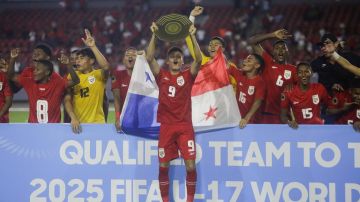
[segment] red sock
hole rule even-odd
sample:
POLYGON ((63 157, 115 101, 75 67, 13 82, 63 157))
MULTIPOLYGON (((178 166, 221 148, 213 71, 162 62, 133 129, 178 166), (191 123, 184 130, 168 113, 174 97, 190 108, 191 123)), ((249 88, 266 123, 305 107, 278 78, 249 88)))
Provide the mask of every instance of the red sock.
POLYGON ((193 202, 196 189, 196 185, 197 175, 196 169, 195 169, 191 171, 187 171, 186 181, 187 193, 187 202, 193 202))
POLYGON ((169 168, 167 167, 160 167, 159 170, 159 178, 158 176, 159 182, 160 190, 163 201, 164 202, 169 202, 168 196, 169 188, 169 179, 168 172, 169 168))

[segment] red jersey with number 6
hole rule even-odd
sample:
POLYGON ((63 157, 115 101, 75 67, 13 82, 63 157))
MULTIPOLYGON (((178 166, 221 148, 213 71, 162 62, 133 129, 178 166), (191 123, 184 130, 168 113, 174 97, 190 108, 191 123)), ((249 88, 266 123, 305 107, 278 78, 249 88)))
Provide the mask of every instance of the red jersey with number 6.
POLYGON ((321 105, 329 105, 329 97, 326 90, 322 84, 316 83, 312 83, 314 84, 310 84, 309 89, 305 91, 301 90, 299 86, 295 86, 292 90, 286 91, 283 94, 281 98, 281 108, 286 109, 292 108, 297 124, 324 124, 324 120, 320 116, 321 109, 321 105))
POLYGON ((156 78, 159 89, 159 105, 158 109, 157 118, 158 122, 163 123, 170 124, 187 122, 185 123, 192 123, 191 104, 191 91, 195 78, 191 74, 189 69, 182 71, 177 75, 173 75, 168 71, 161 69, 159 73, 156 78))
POLYGON ((28 123, 60 123, 61 119, 60 107, 62 102, 65 90, 67 84, 67 80, 60 77, 55 77, 51 76, 49 81, 46 83, 37 83, 30 77, 26 77, 19 74, 18 79, 20 84, 22 85, 28 96, 29 102, 29 114, 28 123))
POLYGON ((265 63, 265 67, 262 76, 267 88, 266 89, 267 93, 266 94, 265 100, 262 111, 273 114, 280 114, 280 110, 281 94, 283 91, 285 86, 291 84, 296 84, 296 67, 290 64, 277 64, 269 54, 265 50, 262 56, 265 63))

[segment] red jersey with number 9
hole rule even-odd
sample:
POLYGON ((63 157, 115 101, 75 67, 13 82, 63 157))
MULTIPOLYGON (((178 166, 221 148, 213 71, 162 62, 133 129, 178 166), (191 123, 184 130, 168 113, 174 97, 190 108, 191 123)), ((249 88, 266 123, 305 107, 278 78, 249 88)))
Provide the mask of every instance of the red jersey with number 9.
POLYGON ((60 108, 63 98, 65 90, 67 84, 67 80, 60 77, 51 76, 47 83, 36 83, 32 77, 27 77, 19 74, 18 79, 19 83, 22 85, 28 96, 29 102, 29 114, 28 123, 59 123, 61 120, 61 115, 60 108))
POLYGON ((191 91, 195 78, 191 74, 189 69, 182 71, 176 75, 173 75, 168 71, 161 69, 159 73, 156 78, 159 89, 159 105, 157 115, 157 119, 159 123, 173 124, 176 123, 192 123, 191 104, 191 91))

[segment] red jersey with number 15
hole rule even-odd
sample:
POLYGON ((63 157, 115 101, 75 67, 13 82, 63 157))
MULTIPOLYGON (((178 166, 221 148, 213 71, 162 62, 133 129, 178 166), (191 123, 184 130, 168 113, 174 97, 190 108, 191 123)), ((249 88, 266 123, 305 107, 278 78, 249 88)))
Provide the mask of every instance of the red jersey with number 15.
POLYGON ((28 123, 58 123, 61 121, 61 117, 60 108, 67 83, 67 80, 60 77, 51 76, 49 81, 46 83, 37 83, 30 77, 26 77, 19 74, 18 79, 19 83, 22 85, 28 96, 29 102, 29 114, 28 123))
POLYGON ((289 64, 277 64, 269 54, 265 50, 262 56, 265 63, 265 67, 262 76, 267 88, 266 89, 267 93, 266 94, 265 100, 262 111, 273 114, 280 114, 280 110, 281 94, 283 91, 285 86, 291 84, 296 84, 296 66, 289 64))
POLYGON ((191 104, 191 91, 195 78, 191 74, 189 69, 182 71, 177 75, 173 75, 168 71, 161 69, 159 73, 156 78, 159 89, 159 104, 157 116, 157 119, 159 123, 173 124, 178 123, 192 123, 191 104))
POLYGON ((321 109, 321 105, 329 105, 329 97, 326 90, 322 84, 316 83, 312 83, 314 84, 310 84, 309 89, 303 92, 298 85, 291 90, 285 91, 281 98, 281 108, 285 109, 289 109, 289 106, 291 106, 297 123, 300 124, 324 124, 324 120, 320 116, 321 109))

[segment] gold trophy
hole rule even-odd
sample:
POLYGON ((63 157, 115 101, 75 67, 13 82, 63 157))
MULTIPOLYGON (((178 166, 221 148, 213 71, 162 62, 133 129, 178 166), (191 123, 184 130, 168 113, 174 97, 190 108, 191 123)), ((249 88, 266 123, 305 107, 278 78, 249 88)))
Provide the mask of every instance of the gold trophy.
POLYGON ((192 23, 186 16, 178 14, 173 13, 173 14, 166 15, 161 17, 155 22, 158 27, 158 29, 155 33, 157 37, 161 40, 170 42, 174 42, 182 40, 186 38, 189 34, 189 29, 192 23))

